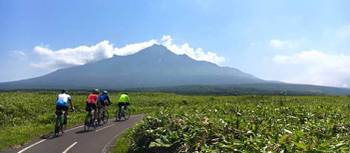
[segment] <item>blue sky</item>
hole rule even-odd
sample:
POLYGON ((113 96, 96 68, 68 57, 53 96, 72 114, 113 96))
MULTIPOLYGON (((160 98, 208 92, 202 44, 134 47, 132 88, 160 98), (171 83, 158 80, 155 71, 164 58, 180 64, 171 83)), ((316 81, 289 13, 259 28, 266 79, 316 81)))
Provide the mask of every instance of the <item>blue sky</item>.
POLYGON ((264 79, 300 83, 347 87, 350 85, 350 54, 350 1, 344 0, 268 0, 264 1, 218 0, 184 0, 170 1, 166 0, 94 1, 79 0, 75 1, 14 0, 8 1, 2 0, 0 4, 0 55, 2 59, 0 63, 0 69, 7 70, 0 72, 0 82, 28 78, 48 73, 58 68, 66 66, 83 64, 87 62, 110 57, 108 50, 112 45, 114 53, 121 52, 126 53, 135 52, 135 48, 122 48, 129 45, 147 44, 154 42, 166 44, 178 53, 192 54, 193 58, 212 61, 220 65, 234 67, 264 79), (77 56, 90 51, 96 53, 88 59, 77 56), (69 58, 70 62, 59 59, 58 58, 69 58), (71 59, 70 52, 75 59, 71 59), (101 50, 103 55, 98 54, 101 50), (161 38, 169 38, 165 40, 161 38))

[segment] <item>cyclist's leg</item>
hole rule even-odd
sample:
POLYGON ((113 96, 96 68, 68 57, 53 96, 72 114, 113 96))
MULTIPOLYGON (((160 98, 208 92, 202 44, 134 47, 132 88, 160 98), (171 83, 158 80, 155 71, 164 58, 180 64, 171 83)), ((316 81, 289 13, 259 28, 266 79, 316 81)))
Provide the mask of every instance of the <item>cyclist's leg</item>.
POLYGON ((61 109, 60 105, 56 105, 56 109, 55 113, 57 116, 60 115, 61 109))
POLYGON ((100 120, 100 116, 101 118, 100 113, 101 109, 99 105, 97 105, 96 110, 96 118, 99 124, 100 120))
POLYGON ((105 114, 107 110, 107 106, 106 105, 102 105, 101 112, 102 110, 101 114, 104 115, 105 115, 105 114))
POLYGON ((66 125, 67 123, 68 107, 69 106, 65 106, 63 107, 64 113, 64 123, 62 124, 66 125))
POLYGON ((92 108, 91 104, 87 103, 86 104, 86 112, 87 110, 86 123, 89 124, 90 124, 92 119, 92 108))
POLYGON ((61 113, 62 109, 60 105, 56 105, 56 112, 55 110, 56 118, 56 125, 54 126, 58 126, 60 123, 59 119, 58 121, 60 114, 61 116, 61 113))
POLYGON ((103 123, 105 123, 105 122, 107 118, 106 117, 106 113, 107 109, 106 111, 106 106, 103 104, 101 108, 100 114, 100 118, 103 123))
POLYGON ((120 116, 121 111, 123 104, 124 103, 120 102, 118 104, 118 116, 120 116))
POLYGON ((125 105, 124 109, 125 108, 124 110, 124 114, 125 120, 128 120, 130 116, 129 105, 131 104, 128 102, 126 102, 125 105))
POLYGON ((63 124, 62 126, 62 112, 64 109, 62 105, 56 105, 56 113, 55 111, 56 117, 55 130, 55 134, 58 134, 61 129, 59 128, 62 128, 63 124))
POLYGON ((123 102, 122 105, 121 112, 121 116, 124 117, 125 117, 126 106, 126 102, 123 102))
POLYGON ((94 111, 93 116, 93 120, 94 122, 97 118, 97 114, 98 112, 96 104, 92 104, 92 108, 94 111))

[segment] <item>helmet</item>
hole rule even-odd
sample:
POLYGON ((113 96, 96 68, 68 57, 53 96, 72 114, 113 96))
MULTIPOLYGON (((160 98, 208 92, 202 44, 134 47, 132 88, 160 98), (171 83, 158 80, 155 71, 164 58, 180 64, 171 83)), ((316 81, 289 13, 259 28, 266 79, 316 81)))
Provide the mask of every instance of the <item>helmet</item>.
POLYGON ((96 94, 100 93, 99 92, 99 89, 94 89, 92 92, 96 94))
POLYGON ((62 90, 61 91, 62 95, 64 93, 66 93, 67 95, 68 91, 64 89, 62 90))
POLYGON ((105 90, 104 89, 103 94, 108 94, 108 92, 109 91, 105 90))

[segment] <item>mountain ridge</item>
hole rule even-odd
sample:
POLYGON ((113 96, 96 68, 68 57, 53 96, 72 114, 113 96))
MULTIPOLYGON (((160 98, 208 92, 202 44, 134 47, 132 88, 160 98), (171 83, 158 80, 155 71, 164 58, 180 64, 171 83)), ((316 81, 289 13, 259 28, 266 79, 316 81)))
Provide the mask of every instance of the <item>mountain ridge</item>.
POLYGON ((251 83, 264 82, 264 81, 251 75, 234 68, 225 67, 221 67, 213 63, 202 61, 197 61, 185 55, 177 55, 169 50, 165 47, 160 45, 153 45, 134 54, 126 56, 114 56, 111 58, 85 64, 85 65, 71 67, 57 70, 49 74, 34 78, 0 84, 0 89, 6 88, 6 83, 8 88, 27 88, 108 88, 112 89, 123 88, 154 87, 184 85, 195 84, 202 85, 246 83, 251 83))
POLYGON ((237 93, 250 94, 257 94, 261 93, 270 94, 278 94, 285 91, 301 95, 306 94, 313 94, 320 95, 324 94, 343 95, 350 93, 350 89, 309 85, 290 84, 260 79, 252 75, 235 68, 219 66, 213 63, 195 60, 186 55, 177 55, 165 47, 160 45, 153 45, 134 54, 125 56, 114 56, 110 58, 85 64, 86 65, 75 66, 57 70, 53 72, 39 77, 12 82, 0 83, 0 90, 33 89, 66 89, 87 90, 95 88, 110 89, 114 90, 137 89, 141 91, 164 91, 186 93, 212 93, 233 94, 237 93))

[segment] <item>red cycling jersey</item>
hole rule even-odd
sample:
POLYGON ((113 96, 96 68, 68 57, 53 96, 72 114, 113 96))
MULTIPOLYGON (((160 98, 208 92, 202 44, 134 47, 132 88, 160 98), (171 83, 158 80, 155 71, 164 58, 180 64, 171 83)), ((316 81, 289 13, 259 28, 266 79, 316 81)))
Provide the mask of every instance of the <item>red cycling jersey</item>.
POLYGON ((87 103, 90 104, 96 104, 98 95, 96 94, 91 93, 91 95, 90 93, 87 99, 87 103))

